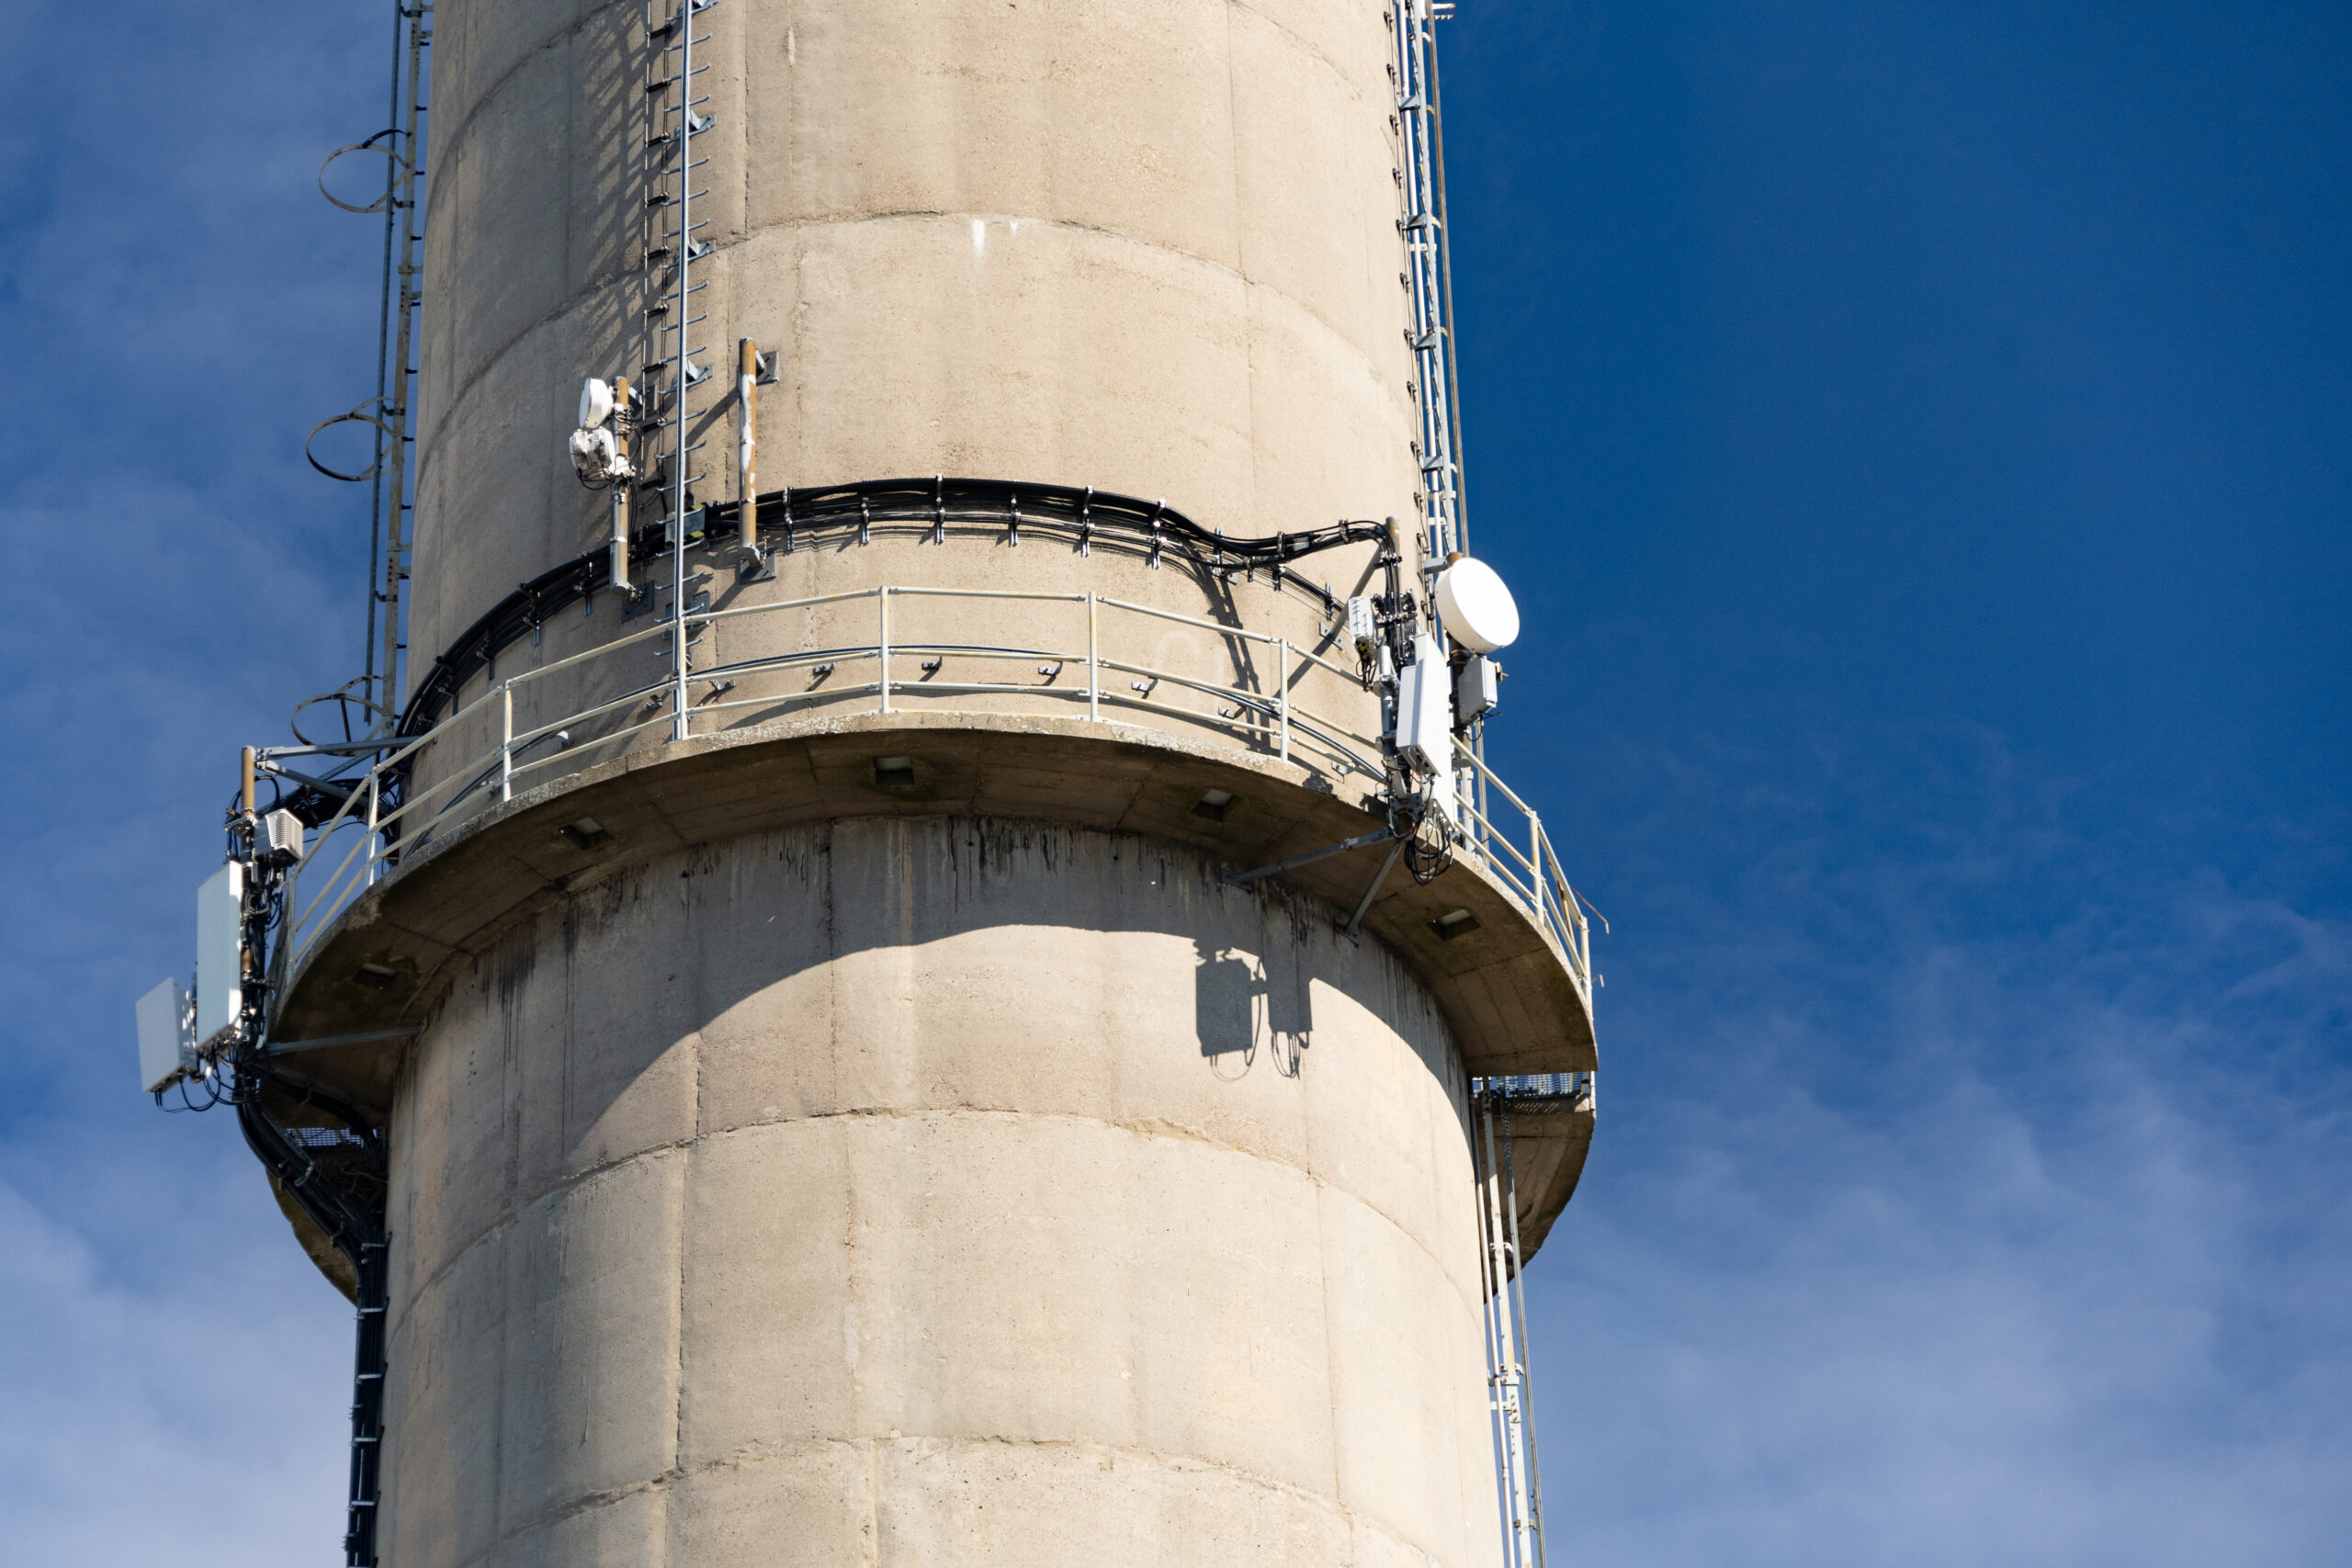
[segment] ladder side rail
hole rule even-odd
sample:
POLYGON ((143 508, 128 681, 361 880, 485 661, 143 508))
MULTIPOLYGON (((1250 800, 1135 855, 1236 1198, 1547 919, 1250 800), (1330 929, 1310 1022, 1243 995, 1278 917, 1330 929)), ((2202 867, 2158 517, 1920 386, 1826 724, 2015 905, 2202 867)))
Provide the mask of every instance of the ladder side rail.
POLYGON ((691 669, 685 558, 692 485, 700 478, 688 466, 701 443, 692 442, 688 392, 708 376, 693 364, 691 355, 703 351, 687 335, 703 318, 691 314, 693 297, 702 287, 692 280, 695 252, 694 202, 693 172, 705 162, 695 157, 695 139, 716 122, 697 116, 694 79, 710 67, 695 62, 695 47, 711 40, 693 31, 696 17, 717 0, 674 0, 675 9, 659 22, 650 3, 640 9, 650 44, 645 147, 667 149, 673 155, 657 172, 649 159, 647 201, 652 231, 645 249, 649 275, 658 255, 674 271, 666 285, 649 277, 651 298, 645 310, 647 369, 666 368, 671 372, 667 398, 650 400, 648 434, 669 430, 666 482, 660 487, 668 491, 672 603, 666 618, 672 636, 669 684, 672 739, 684 740, 691 732, 692 709, 687 697, 691 669), (674 331, 676 343, 664 350, 662 333, 674 331), (675 233, 662 228, 674 208, 675 233), (673 52, 677 58, 674 74, 665 62, 673 52), (655 103, 675 91, 674 103, 655 103), (674 191, 661 189, 673 177, 674 191))
POLYGON ((1526 1462, 1525 1483, 1528 1505, 1528 1523, 1533 1551, 1533 1568, 1546 1568, 1546 1547, 1543 1518, 1538 1447, 1532 1401, 1532 1370, 1530 1320, 1526 1303, 1523 1260, 1519 1229, 1512 1138, 1508 1100, 1501 1100, 1501 1145, 1510 1256, 1515 1263, 1511 1283, 1515 1297, 1515 1319, 1517 1326, 1516 1363, 1526 1462))
POLYGON ((1479 1134, 1487 1175, 1483 1190, 1482 1225, 1487 1235, 1488 1314, 1492 1398, 1498 1442, 1498 1500, 1503 1519, 1506 1568, 1537 1568, 1529 1544, 1523 1403, 1516 1357, 1519 1341, 1510 1280, 1517 1269, 1504 1217, 1505 1205, 1515 1206, 1515 1195, 1505 1189, 1507 1168, 1498 1154, 1495 1092, 1481 1097, 1479 1134))
POLYGON ((1463 395, 1461 375, 1453 356, 1453 226, 1446 204, 1446 110, 1437 85, 1437 31, 1433 23, 1428 40, 1428 74, 1430 78, 1430 172, 1432 175, 1432 209, 1437 215, 1437 305, 1444 323, 1444 349, 1446 353, 1446 454, 1453 462, 1453 548, 1470 551, 1470 497, 1463 479, 1463 395))
POLYGON ((425 51, 430 44, 432 5, 421 1, 400 7, 408 23, 404 113, 395 210, 400 221, 399 265, 393 280, 397 294, 392 371, 390 379, 391 430, 388 435, 382 561, 382 618, 376 665, 379 733, 388 733, 396 724, 401 689, 405 626, 403 585, 409 577, 409 449, 414 439, 416 320, 421 305, 418 218, 425 163, 419 121, 425 113, 425 51))
POLYGON ((693 26, 694 0, 677 0, 679 68, 675 134, 678 221, 679 231, 676 254, 675 357, 673 378, 675 405, 670 525, 673 572, 672 625, 673 701, 672 739, 680 741, 687 738, 689 723, 686 689, 687 649, 684 554, 686 502, 690 486, 686 398, 689 350, 692 247, 693 26))
POLYGON ((1506 1564, 1510 1568, 1511 1529, 1508 1472, 1508 1435, 1504 1421, 1499 1376, 1504 1349, 1498 1338, 1495 1305, 1500 1284, 1495 1274, 1497 1229, 1491 1211, 1494 1174, 1487 1136, 1491 1115, 1487 1095, 1474 1087, 1471 1098, 1472 1118, 1471 1139, 1479 1240, 1482 1342, 1487 1364, 1487 1405, 1496 1475, 1497 1520, 1506 1564))
MULTIPOLYGON (((386 464, 386 433, 380 420, 389 406, 390 355, 401 164, 409 151, 395 144, 385 168, 384 231, 378 337, 377 393, 373 406, 379 417, 374 425, 374 459, 371 475, 368 561, 363 586, 366 599, 362 690, 378 709, 370 715, 369 734, 379 733, 383 724, 381 710, 391 705, 388 694, 378 688, 377 615, 379 606, 377 581, 383 543, 382 527, 386 464)), ((401 90, 403 85, 402 57, 405 13, 397 0, 393 14, 387 127, 400 124, 401 90)))
MULTIPOLYGON (((1530 1536, 1529 1464, 1527 1451, 1527 1415, 1523 1368, 1518 1358, 1523 1334, 1518 1313, 1524 1303, 1513 1294, 1512 1286, 1519 1274, 1521 1261, 1510 1240, 1517 1200, 1506 1155, 1498 1164, 1497 1190, 1499 1215, 1498 1269, 1504 1276, 1498 1294, 1499 1328, 1505 1351, 1503 1362, 1504 1412, 1510 1441, 1509 1503, 1511 1518, 1510 1560, 1516 1568, 1535 1568, 1530 1536)), ((1507 1112, 1498 1110, 1489 1123, 1490 1135, 1508 1151, 1507 1112)))
POLYGON ((1453 524, 1458 460, 1453 449, 1453 423, 1443 347, 1451 333, 1441 269, 1442 230, 1438 208, 1430 76, 1431 27, 1427 0, 1394 0, 1391 6, 1405 215, 1401 221, 1414 321, 1412 344, 1419 427, 1420 506, 1427 547, 1432 558, 1440 561, 1459 547, 1453 524))

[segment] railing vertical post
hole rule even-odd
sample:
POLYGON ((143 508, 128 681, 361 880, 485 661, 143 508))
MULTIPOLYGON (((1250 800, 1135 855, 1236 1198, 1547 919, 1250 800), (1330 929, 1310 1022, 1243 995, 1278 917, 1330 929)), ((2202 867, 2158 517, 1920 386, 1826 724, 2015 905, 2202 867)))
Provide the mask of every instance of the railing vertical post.
POLYGON ((1547 925, 1553 923, 1545 919, 1546 892, 1546 878, 1544 874, 1545 842, 1537 812, 1531 807, 1526 809, 1530 836, 1529 848, 1530 880, 1535 901, 1535 911, 1540 923, 1547 925))
POLYGON ((1087 594, 1088 633, 1088 717, 1091 721, 1099 719, 1099 608, 1096 592, 1090 589, 1087 594))
POLYGON ((1290 760, 1290 747, 1289 660, 1290 649, 1286 639, 1278 639, 1276 644, 1279 728, 1279 759, 1286 764, 1290 760))
POLYGON ((891 713, 889 623, 888 610, 888 587, 885 585, 876 588, 878 613, 878 644, 880 713, 891 713))
POLYGON ((502 739, 500 758, 500 798, 502 805, 512 801, 514 710, 512 681, 502 684, 502 739))
POLYGON ((371 767, 368 776, 368 798, 367 810, 366 826, 368 840, 367 849, 368 863, 366 885, 371 887, 378 876, 381 862, 380 844, 378 840, 379 805, 380 766, 371 767))

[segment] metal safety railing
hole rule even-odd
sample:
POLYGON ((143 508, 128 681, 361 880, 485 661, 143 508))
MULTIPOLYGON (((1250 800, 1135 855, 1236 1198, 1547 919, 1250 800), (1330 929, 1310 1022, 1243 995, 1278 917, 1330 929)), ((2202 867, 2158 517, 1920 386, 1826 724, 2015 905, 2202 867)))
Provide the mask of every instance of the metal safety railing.
MULTIPOLYGON (((1302 703, 1296 688, 1318 671, 1358 689, 1362 675, 1281 637, 1098 594, 885 585, 735 608, 688 611, 582 651, 494 682, 425 731, 382 753, 350 786, 335 816, 312 832, 288 887, 286 927, 273 963, 282 975, 306 957, 338 913, 407 854, 537 784, 658 728, 662 739, 717 734, 754 714, 784 717, 795 710, 937 711, 940 697, 1016 697, 1067 706, 1099 723, 1117 713, 1146 714, 1210 729, 1261 755, 1334 776, 1387 777, 1382 740, 1302 703), (560 716, 517 723, 517 707, 548 681, 618 665, 629 651, 655 648, 672 663, 669 637, 682 631, 690 645, 710 628, 828 612, 832 620, 861 600, 873 604, 873 641, 766 653, 693 670, 684 686, 708 686, 700 701, 678 706, 675 668, 560 716), (908 635, 907 617, 915 604, 944 602, 1065 608, 1084 622, 1058 647, 982 643, 908 635), (1242 679, 1227 682, 1167 668, 1133 652, 1134 633, 1173 627, 1241 668, 1242 679), (734 695, 762 677, 800 672, 809 678, 804 689, 734 695), (976 664, 972 679, 944 679, 950 660, 976 664), (430 752, 470 740, 475 748, 453 761, 430 752), (872 678, 834 683, 832 676, 861 665, 872 678), (420 764, 431 761, 433 778, 419 784, 420 764)), ((1537 919, 1565 954, 1579 990, 1589 999, 1589 927, 1537 813, 1465 747, 1457 747, 1453 808, 1460 852, 1476 861, 1537 919)), ((264 769, 314 749, 287 746, 256 752, 264 769)))

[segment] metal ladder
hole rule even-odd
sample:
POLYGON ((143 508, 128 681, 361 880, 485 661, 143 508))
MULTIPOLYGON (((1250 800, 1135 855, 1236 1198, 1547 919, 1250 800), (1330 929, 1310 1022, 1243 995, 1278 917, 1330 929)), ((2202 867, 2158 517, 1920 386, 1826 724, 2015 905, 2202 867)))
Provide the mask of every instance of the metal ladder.
MULTIPOLYGON (((365 714, 368 740, 390 741, 398 725, 405 638, 404 586, 410 576, 411 467, 422 271, 420 203, 424 177, 427 56, 433 35, 430 0, 394 0, 388 129, 329 154, 318 175, 321 193, 345 211, 383 215, 385 226, 378 336, 378 388, 373 397, 314 427, 304 448, 311 467, 331 479, 371 485, 363 675, 319 701, 339 701, 351 740, 350 704, 356 700, 365 714), (344 200, 326 188, 326 166, 355 152, 381 153, 387 160, 384 193, 364 207, 344 200), (353 423, 372 427, 372 461, 356 474, 339 471, 318 458, 311 444, 330 426, 353 423)), ((354 1205, 304 1191, 312 1170, 255 1103, 239 1105, 249 1140, 274 1169, 268 1150, 278 1149, 296 1161, 294 1194, 354 1265, 357 1308, 345 1551, 347 1568, 376 1568, 384 1415, 387 1239, 380 1190, 354 1205)))
POLYGON ((428 114, 426 53, 432 40, 432 4, 395 0, 389 129, 330 153, 320 169, 320 189, 329 201, 346 211, 384 217, 385 226, 379 327, 378 387, 375 396, 314 427, 305 451, 313 468, 333 479, 371 484, 364 674, 338 694, 364 704, 370 738, 389 737, 397 722, 405 645, 404 591, 410 570, 411 473, 421 269, 420 196, 425 174, 424 118, 428 114), (366 207, 345 201, 325 187, 326 167, 356 152, 379 153, 387 158, 385 191, 366 207), (357 473, 342 472, 318 458, 311 445, 324 429, 348 423, 368 423, 374 434, 371 463, 357 473))
POLYGON ((711 253, 712 243, 694 237, 708 221, 693 217, 693 202, 709 192, 693 187, 694 173, 709 161, 695 157, 695 140, 715 128, 716 117, 697 112, 709 99, 695 95, 695 79, 709 68, 695 62, 695 48, 710 39, 692 31, 696 18, 718 0, 674 0, 675 8, 658 19, 650 0, 643 17, 650 48, 645 146, 652 156, 644 209, 647 228, 643 259, 650 295, 644 309, 647 381, 667 375, 668 386, 650 394, 649 418, 638 426, 658 443, 668 431, 666 450, 649 454, 642 487, 667 492, 672 564, 669 649, 672 658, 672 739, 685 739, 689 721, 686 554, 694 484, 704 477, 690 467, 704 443, 690 440, 688 395, 712 377, 712 369, 693 357, 708 353, 708 344, 693 345, 690 333, 707 316, 694 313, 695 296, 707 286, 694 282, 694 264, 711 253))
POLYGON ((1414 319, 1406 339, 1413 353, 1419 434, 1414 448, 1421 480, 1417 497, 1430 559, 1442 563, 1452 552, 1467 550, 1451 288, 1451 254, 1447 230, 1434 25, 1453 15, 1453 6, 1433 0, 1393 0, 1386 17, 1392 28, 1393 58, 1387 69, 1396 90, 1395 125, 1400 142, 1398 176, 1403 209, 1398 223, 1407 258, 1406 286, 1414 319))
POLYGON ((1545 1548, 1535 1441, 1529 1402, 1527 1320, 1518 1224, 1518 1203, 1512 1163, 1509 1080, 1487 1079, 1473 1091, 1473 1154, 1477 1184, 1491 1430, 1496 1451, 1505 1568, 1545 1568, 1545 1548))
MULTIPOLYGON (((1387 69, 1396 91, 1395 126, 1399 141, 1400 231, 1408 269, 1399 276, 1409 297, 1414 324, 1404 334, 1413 355, 1419 434, 1412 447, 1420 479, 1414 502, 1420 510, 1427 561, 1434 567, 1469 547, 1460 425, 1458 383, 1435 24, 1455 15, 1450 0, 1393 0, 1385 18, 1391 26, 1393 56, 1387 69)), ((1488 790, 1483 774, 1455 781, 1479 823, 1489 820, 1488 790)), ((1480 717, 1471 728, 1468 745, 1483 763, 1486 720, 1480 717)))

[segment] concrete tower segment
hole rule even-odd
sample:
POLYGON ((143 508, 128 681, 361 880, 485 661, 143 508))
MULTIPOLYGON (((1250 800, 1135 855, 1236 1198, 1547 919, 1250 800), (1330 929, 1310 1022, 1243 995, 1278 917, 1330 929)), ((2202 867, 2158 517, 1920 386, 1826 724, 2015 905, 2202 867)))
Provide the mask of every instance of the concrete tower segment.
MULTIPOLYGON (((1122 674, 1116 705, 960 674, 971 652, 881 654, 885 699, 831 697, 811 664, 743 678, 678 740, 631 708, 589 718, 517 788, 479 788, 301 952, 273 1030, 286 1041, 413 1032, 310 1051, 305 1070, 385 1118, 390 1149, 389 1360, 381 1551, 398 1568, 535 1563, 1239 1562, 1481 1568, 1498 1560, 1467 1103, 1473 1077, 1593 1066, 1585 973, 1521 896, 1467 857, 1425 887, 1398 872, 1351 938, 1336 929, 1374 874, 1375 850, 1237 886, 1230 874, 1375 829, 1382 783, 1251 716, 1175 710, 1122 674)), ((1236 538, 1414 512, 1416 476, 1386 14, 1378 0, 722 1, 697 14, 711 250, 694 305, 719 376, 684 403, 712 500, 730 500, 729 353, 739 335, 778 352, 759 434, 764 482, 812 487, 934 473, 1151 497, 1236 538)), ((578 381, 658 360, 662 268, 649 265, 648 16, 637 4, 441 0, 411 643, 419 671, 524 582, 601 543, 608 514, 562 461, 578 381)), ((1122 660, 1219 683, 1273 682, 1298 710, 1378 737, 1378 696, 1295 649, 1352 666, 1329 601, 1377 586, 1369 543, 1311 557, 1290 583, 1108 541, 1094 549, 971 524, 813 539, 748 581, 718 548, 690 556, 720 611, 842 594, 834 603, 710 623, 691 650, 696 671, 876 642, 867 617, 900 614, 900 645, 1072 649, 1087 637, 1075 601, 875 599, 876 587, 1062 594, 1124 602, 1122 660)), ((656 673, 576 657, 660 626, 607 592, 548 618, 450 693, 411 787, 473 779, 483 738, 582 712, 656 673)), ((1544 1224, 1574 1169, 1531 1182, 1544 1224)))
MULTIPOLYGON (((697 211, 716 249, 695 270, 709 362, 744 335, 779 352, 779 382, 762 396, 761 467, 769 483, 816 484, 937 473, 1091 486, 1170 502, 1206 525, 1254 536, 1410 511, 1416 482, 1385 11, 1377 0, 899 1, 876 5, 729 0, 700 15, 712 131, 697 141, 697 211)), ((519 582, 602 543, 605 514, 560 461, 578 378, 654 363, 664 272, 644 265, 662 149, 647 147, 649 52, 639 4, 454 0, 438 14, 427 327, 412 645, 429 657, 519 582)), ((1035 552, 955 548, 933 557, 887 552, 795 562, 771 591, 781 597, 887 580, 1096 586, 1198 614, 1204 601, 1189 583, 1035 552)), ((703 419, 712 499, 729 498, 724 400, 689 400, 703 419)), ((1316 568, 1343 592, 1363 569, 1361 550, 1316 568)), ((1272 622, 1283 607, 1270 601, 1244 612, 1272 622)), ((1315 640, 1303 602, 1286 619, 1315 640)))

